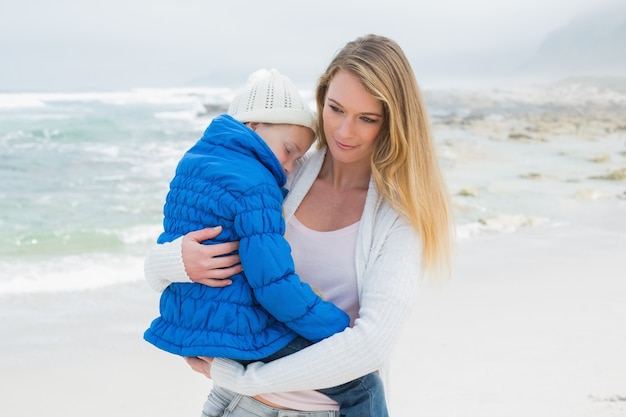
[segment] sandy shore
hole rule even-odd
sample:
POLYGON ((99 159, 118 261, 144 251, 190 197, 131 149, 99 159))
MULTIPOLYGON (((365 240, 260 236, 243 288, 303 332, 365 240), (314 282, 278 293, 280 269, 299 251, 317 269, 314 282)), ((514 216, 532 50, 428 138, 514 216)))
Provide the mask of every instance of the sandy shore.
MULTIPOLYGON (((606 220, 599 216, 582 225, 531 229, 510 234, 479 237, 460 242, 454 276, 450 282, 440 288, 424 286, 409 326, 393 356, 392 416, 509 417, 609 417, 626 416, 626 221, 623 215, 606 220)), ((142 282, 81 293, 13 296, 0 298, 0 392, 1 415, 16 417, 42 415, 56 417, 197 416, 211 382, 192 372, 182 360, 156 350, 142 340, 142 332, 156 313, 159 297, 142 282)), ((616 214, 625 213, 622 206, 616 214)))
POLYGON ((3 324, 0 333, 0 362, 1 366, 0 389, 4 393, 0 400, 0 410, 7 416, 30 416, 42 414, 53 416, 151 416, 198 415, 205 394, 211 385, 209 381, 192 372, 181 359, 160 352, 142 340, 142 332, 156 313, 159 298, 144 282, 122 285, 95 291, 54 295, 31 295, 1 299, 0 315, 3 324))
POLYGON ((394 356, 394 405, 397 416, 546 417, 606 417, 626 416, 626 259, 626 229, 623 219, 620 228, 611 230, 582 227, 567 227, 519 232, 509 235, 480 238, 462 243, 454 281, 442 288, 424 288, 410 326, 394 356))

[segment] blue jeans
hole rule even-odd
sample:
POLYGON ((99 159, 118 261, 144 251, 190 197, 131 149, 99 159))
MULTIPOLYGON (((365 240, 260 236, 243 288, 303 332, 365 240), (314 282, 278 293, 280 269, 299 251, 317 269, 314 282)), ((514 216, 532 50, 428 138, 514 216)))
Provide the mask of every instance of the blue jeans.
MULTIPOLYGON (((319 389, 318 391, 328 396, 339 404, 341 417, 388 417, 388 412, 384 395, 382 381, 377 373, 371 373, 357 379, 331 388, 319 389)), ((219 408, 223 409, 230 404, 237 394, 219 387, 214 387, 209 396, 202 416, 221 416, 221 414, 214 414, 219 408)), ((309 341, 299 336, 284 348, 261 361, 269 362, 298 351, 310 345, 309 341)), ((301 416, 309 415, 302 412, 296 412, 300 414, 280 414, 287 415, 301 416)), ((245 365, 255 361, 238 361, 245 365)), ((242 417, 255 414, 241 414, 242 417)), ((263 403, 258 403, 266 407, 263 403)))
POLYGON ((257 401, 253 398, 241 395, 219 387, 214 387, 205 404, 202 412, 201 417, 339 417, 339 411, 294 411, 277 409, 257 401))

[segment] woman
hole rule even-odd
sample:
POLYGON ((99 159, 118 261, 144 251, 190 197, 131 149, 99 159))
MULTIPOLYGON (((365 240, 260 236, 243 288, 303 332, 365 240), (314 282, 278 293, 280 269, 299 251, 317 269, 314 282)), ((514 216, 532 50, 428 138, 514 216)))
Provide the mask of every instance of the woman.
MULTIPOLYGON (((393 347, 412 307, 420 274, 435 275, 446 272, 450 262, 451 220, 448 195, 441 174, 423 100, 411 67, 401 48, 390 38, 368 34, 349 43, 338 52, 318 82, 316 95, 320 134, 317 150, 303 158, 289 179, 289 193, 284 204, 287 238, 292 248, 296 270, 303 280, 320 289, 324 295, 350 315, 352 327, 289 356, 266 364, 258 362, 244 367, 226 359, 186 358, 190 366, 213 380, 214 385, 239 394, 223 399, 230 416, 277 416, 277 409, 305 410, 316 416, 321 411, 337 410, 337 406, 315 390, 338 385, 374 371, 383 375, 393 347)), ((207 230, 188 235, 165 247, 156 247, 146 260, 146 275, 149 281, 194 281, 213 286, 228 285, 219 280, 238 267, 231 267, 223 272, 214 269, 235 264, 237 257, 208 259, 233 249, 233 244, 220 248, 198 244, 216 231, 207 230)), ((205 406, 205 415, 211 415, 214 404, 205 406)))

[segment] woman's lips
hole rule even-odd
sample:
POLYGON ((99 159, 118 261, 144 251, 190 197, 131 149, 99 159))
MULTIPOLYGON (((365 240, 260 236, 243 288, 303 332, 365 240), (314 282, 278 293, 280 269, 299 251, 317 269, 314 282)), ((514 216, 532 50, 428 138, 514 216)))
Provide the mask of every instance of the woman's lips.
POLYGON ((352 146, 346 145, 338 141, 335 141, 336 145, 340 148, 345 150, 349 150, 355 148, 355 146, 352 146))

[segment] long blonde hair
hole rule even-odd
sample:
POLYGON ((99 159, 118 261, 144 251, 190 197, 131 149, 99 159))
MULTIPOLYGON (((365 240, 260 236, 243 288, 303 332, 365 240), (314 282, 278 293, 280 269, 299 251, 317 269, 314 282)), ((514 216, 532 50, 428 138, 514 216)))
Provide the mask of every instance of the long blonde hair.
MULTIPOLYGON (((338 70, 346 70, 355 75, 370 94, 382 102, 384 110, 384 122, 376 142, 371 163, 372 172, 378 191, 394 209, 404 216, 421 236, 423 245, 422 264, 425 271, 437 274, 450 271, 452 235, 452 218, 449 195, 440 170, 424 101, 410 64, 403 51, 396 42, 386 37, 370 34, 347 43, 335 56, 324 73, 320 76, 316 90, 317 112, 320 126, 323 126, 323 109, 329 84, 338 70)), ((319 130, 319 147, 328 146, 323 128, 319 130)))

